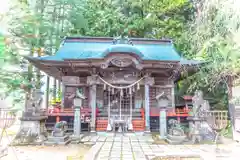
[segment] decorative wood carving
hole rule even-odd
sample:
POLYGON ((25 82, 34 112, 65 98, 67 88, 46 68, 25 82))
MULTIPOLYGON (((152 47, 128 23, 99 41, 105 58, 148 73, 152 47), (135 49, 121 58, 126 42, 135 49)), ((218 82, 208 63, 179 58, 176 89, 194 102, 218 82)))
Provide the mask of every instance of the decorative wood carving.
POLYGON ((127 58, 126 58, 116 57, 118 58, 113 58, 111 61, 111 62, 114 66, 121 67, 127 67, 131 65, 133 63, 131 59, 127 58))
POLYGON ((145 80, 145 84, 150 85, 150 86, 154 85, 154 78, 152 77, 146 77, 145 80))
POLYGON ((121 83, 125 84, 129 84, 134 82, 138 80, 139 78, 138 74, 134 72, 123 71, 119 71, 117 72, 113 72, 112 74, 108 75, 106 75, 105 79, 109 82, 110 82, 114 84, 121 84, 121 83))
POLYGON ((99 84, 100 82, 98 78, 98 75, 91 75, 93 76, 88 76, 87 79, 87 84, 90 85, 99 84))
POLYGON ((63 76, 62 79, 63 84, 67 85, 68 84, 80 84, 80 78, 76 76, 63 76))
POLYGON ((135 57, 129 56, 131 55, 127 55, 117 54, 119 55, 112 56, 107 58, 105 62, 101 64, 101 68, 106 69, 111 64, 117 67, 124 68, 124 67, 128 67, 133 64, 134 64, 137 69, 140 70, 144 67, 142 65, 135 57))

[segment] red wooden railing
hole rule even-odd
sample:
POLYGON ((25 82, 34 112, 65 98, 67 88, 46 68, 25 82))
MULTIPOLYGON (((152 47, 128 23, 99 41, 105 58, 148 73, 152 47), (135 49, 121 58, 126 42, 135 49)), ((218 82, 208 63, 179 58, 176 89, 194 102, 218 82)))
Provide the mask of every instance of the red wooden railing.
MULTIPOLYGON (((133 122, 133 127, 134 131, 144 131, 145 127, 145 112, 143 107, 141 110, 141 119, 133 119, 132 124, 133 122)), ((48 116, 51 116, 56 117, 56 122, 58 122, 60 121, 62 116, 74 116, 74 110, 72 109, 62 109, 64 110, 59 109, 54 112, 48 113, 48 116)), ((187 117, 190 110, 186 108, 182 109, 170 110, 167 112, 167 116, 170 117, 176 117, 179 119, 182 117, 187 117)), ((108 120, 106 119, 96 119, 96 130, 99 131, 106 131, 108 120)), ((159 116, 160 108, 152 108, 154 107, 150 108, 150 116, 159 116)), ((81 115, 89 116, 90 118, 91 114, 91 108, 82 108, 81 111, 81 115)), ((97 116, 99 112, 97 109, 96 113, 97 116)))

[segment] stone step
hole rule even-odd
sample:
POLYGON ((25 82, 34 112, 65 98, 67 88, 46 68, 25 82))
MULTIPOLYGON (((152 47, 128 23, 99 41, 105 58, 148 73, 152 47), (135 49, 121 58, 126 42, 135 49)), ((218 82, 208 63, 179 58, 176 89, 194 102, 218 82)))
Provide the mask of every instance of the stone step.
POLYGON ((70 139, 69 136, 66 135, 62 137, 57 137, 49 136, 48 139, 49 142, 64 142, 70 139))
POLYGON ((58 142, 48 141, 44 142, 44 145, 48 146, 59 145, 67 145, 72 141, 69 139, 66 141, 62 142, 58 142))
POLYGON ((184 140, 178 140, 180 141, 176 140, 173 140, 166 138, 166 142, 172 145, 175 145, 182 144, 186 141, 184 140))
POLYGON ((185 134, 184 136, 173 136, 168 134, 167 137, 167 139, 175 141, 182 141, 186 139, 186 138, 185 134))

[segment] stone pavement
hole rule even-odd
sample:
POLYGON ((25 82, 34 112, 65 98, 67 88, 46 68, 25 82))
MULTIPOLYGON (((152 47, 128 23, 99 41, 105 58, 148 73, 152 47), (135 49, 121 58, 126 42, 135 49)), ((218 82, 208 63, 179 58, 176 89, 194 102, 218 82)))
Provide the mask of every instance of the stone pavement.
MULTIPOLYGON (((202 159, 207 160, 211 159, 212 160, 226 160, 231 159, 236 160, 236 155, 240 148, 240 145, 228 145, 220 146, 221 153, 216 153, 216 145, 157 145, 152 143, 153 141, 151 136, 147 136, 132 134, 125 135, 115 135, 117 136, 111 135, 100 135, 96 136, 96 144, 99 144, 94 149, 89 151, 88 155, 92 155, 84 159, 89 160, 150 160, 155 157, 158 156, 201 156, 202 159)), ((91 138, 87 140, 91 142, 91 138)))

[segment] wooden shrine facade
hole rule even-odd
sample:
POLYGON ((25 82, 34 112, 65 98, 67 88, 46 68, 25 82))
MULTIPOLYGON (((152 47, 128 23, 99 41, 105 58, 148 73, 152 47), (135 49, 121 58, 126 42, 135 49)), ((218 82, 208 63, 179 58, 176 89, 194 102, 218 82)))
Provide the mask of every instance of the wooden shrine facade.
POLYGON ((34 65, 49 75, 58 79, 62 84, 62 90, 63 94, 62 103, 62 110, 58 113, 52 113, 48 115, 59 117, 60 114, 67 116, 73 116, 73 110, 74 108, 73 99, 68 98, 78 90, 86 97, 83 101, 81 108, 81 113, 87 115, 91 127, 91 131, 113 131, 113 125, 114 121, 125 121, 128 130, 141 131, 150 131, 150 115, 159 116, 159 110, 163 107, 168 109, 169 114, 175 114, 175 104, 174 83, 178 77, 178 72, 181 65, 180 61, 181 57, 176 52, 170 40, 130 39, 96 38, 82 37, 80 38, 68 38, 64 41, 63 45, 54 56, 48 56, 40 58, 30 57, 25 57, 34 65))

